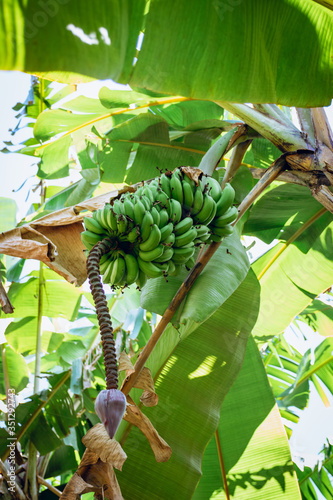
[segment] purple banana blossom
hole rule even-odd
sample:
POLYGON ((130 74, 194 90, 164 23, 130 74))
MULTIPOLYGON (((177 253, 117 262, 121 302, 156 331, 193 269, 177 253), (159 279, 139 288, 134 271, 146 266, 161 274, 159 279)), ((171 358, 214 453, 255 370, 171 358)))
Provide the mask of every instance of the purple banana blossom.
POLYGON ((95 410, 101 421, 104 425, 108 434, 112 440, 119 426, 125 412, 126 408, 126 396, 122 392, 117 389, 107 389, 101 391, 98 395, 95 402, 95 410))

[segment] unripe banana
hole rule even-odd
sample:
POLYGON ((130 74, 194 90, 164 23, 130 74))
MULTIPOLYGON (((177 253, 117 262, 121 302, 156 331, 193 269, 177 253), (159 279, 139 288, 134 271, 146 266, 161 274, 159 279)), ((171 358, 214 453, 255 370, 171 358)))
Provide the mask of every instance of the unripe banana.
POLYGON ((238 215, 238 209, 234 206, 233 206, 223 215, 213 220, 211 225, 214 227, 222 227, 232 222, 237 219, 238 215))
POLYGON ((182 183, 183 191, 183 205, 185 209, 185 210, 189 211, 191 208, 193 204, 194 198, 194 190, 190 185, 190 184, 183 179, 182 183))
POLYGON ((159 277, 163 275, 163 273, 156 265, 151 262, 146 262, 139 257, 137 258, 139 266, 139 267, 148 277, 153 278, 159 277))
POLYGON ((203 206, 204 200, 204 196, 200 185, 198 186, 197 186, 195 191, 194 196, 193 204, 191 212, 192 215, 195 216, 200 212, 203 206))
POLYGON ((145 272, 143 272, 139 267, 139 276, 136 281, 136 283, 139 289, 141 290, 146 283, 147 281, 147 276, 145 272))
POLYGON ((196 238, 197 234, 197 230, 193 227, 184 233, 179 236, 177 236, 174 243, 174 247, 177 248, 182 247, 190 243, 196 238))
POLYGON ((134 206, 131 200, 130 200, 129 197, 125 198, 123 203, 126 216, 133 220, 134 220, 134 206))
POLYGON ((182 214, 182 206, 179 201, 171 198, 170 201, 170 208, 169 212, 170 214, 170 218, 174 224, 176 224, 181 220, 182 214))
POLYGON ((105 205, 105 207, 101 209, 96 210, 92 215, 95 220, 105 229, 108 229, 109 227, 107 223, 106 218, 104 214, 105 209, 107 206, 110 207, 112 206, 108 204, 109 205, 105 205))
POLYGON ((182 183, 180 179, 180 176, 178 171, 174 171, 170 179, 171 197, 176 200, 182 205, 183 203, 183 194, 182 183))
POLYGON ((144 216, 146 212, 146 208, 145 207, 139 198, 136 198, 135 200, 134 211, 134 220, 137 225, 141 226, 143 219, 144 216))
POLYGON ((122 281, 124 279, 126 271, 126 266, 124 258, 120 255, 118 255, 118 256, 114 262, 110 280, 111 285, 116 285, 122 281))
POLYGON ((153 194, 153 190, 154 186, 153 185, 151 189, 148 185, 144 187, 143 191, 143 195, 145 195, 149 200, 151 205, 153 204, 155 200, 153 194))
POLYGON ((117 228, 119 235, 124 234, 127 232, 128 228, 128 222, 125 216, 121 214, 117 216, 117 228))
POLYGON ((137 241, 140 235, 140 232, 138 227, 136 225, 126 236, 126 240, 131 243, 133 243, 137 241))
POLYGON ((137 259, 134 255, 126 253, 124 257, 126 265, 127 281, 127 285, 130 285, 136 281, 139 277, 139 266, 137 260, 137 259))
POLYGON ((169 247, 164 247, 163 254, 159 257, 154 259, 154 262, 162 262, 169 261, 173 256, 174 252, 173 248, 169 247))
POLYGON ((146 262, 150 262, 155 260, 162 256, 165 247, 161 246, 163 245, 159 245, 153 249, 149 251, 145 251, 139 250, 139 256, 142 260, 146 262))
POLYGON ((162 189, 159 189, 156 197, 156 201, 154 202, 154 206, 159 207, 162 209, 164 208, 168 210, 170 209, 170 199, 162 189))
POLYGON ((97 234, 87 230, 81 233, 81 240, 85 247, 89 250, 91 250, 95 244, 96 244, 103 239, 101 236, 102 235, 97 235, 97 234))
POLYGON ((193 255, 195 251, 195 247, 191 247, 187 248, 182 248, 174 249, 174 254, 172 258, 173 262, 176 264, 183 264, 187 262, 193 255))
POLYGON ((162 209, 159 213, 160 219, 160 221, 158 225, 160 229, 161 228, 163 227, 168 223, 169 219, 169 215, 167 210, 166 209, 162 209))
POLYGON ((162 174, 160 178, 160 185, 162 189, 170 199, 171 196, 171 191, 170 182, 170 178, 164 174, 162 174))
POLYGON ((174 244, 175 240, 176 237, 174 233, 172 232, 163 242, 162 244, 165 246, 171 247, 174 244))
POLYGON ((112 209, 117 215, 123 214, 121 215, 125 215, 123 203, 120 200, 117 199, 113 200, 112 209))
POLYGON ((211 214, 215 204, 215 202, 211 196, 205 193, 204 198, 204 202, 200 212, 195 215, 194 219, 197 223, 206 224, 206 222, 209 218, 211 214))
POLYGON ((182 264, 178 264, 176 263, 172 260, 170 260, 169 263, 169 267, 168 276, 176 276, 180 273, 182 268, 182 264), (172 270, 172 267, 174 267, 174 270, 172 270))
POLYGON ((161 242, 163 243, 172 233, 174 229, 174 226, 172 222, 170 222, 162 228, 160 229, 161 235, 161 242))
POLYGON ((196 262, 194 257, 193 256, 189 258, 185 265, 188 270, 189 270, 195 265, 195 261, 196 262))
POLYGON ((142 195, 141 198, 141 200, 146 209, 150 211, 152 206, 152 205, 149 198, 145 195, 142 195))
POLYGON ((190 217, 186 217, 176 224, 174 228, 174 232, 176 236, 177 237, 182 234, 186 232, 193 227, 193 219, 190 217))
POLYGON ((147 252, 152 250, 158 246, 161 240, 161 234, 160 230, 156 224, 152 224, 151 231, 149 236, 148 239, 139 245, 140 250, 144 252, 147 252))
POLYGON ((103 274, 103 281, 105 284, 110 283, 111 277, 113 271, 113 267, 115 262, 115 260, 110 260, 109 259, 108 264, 103 274))
POLYGON ((235 193, 235 192, 232 186, 228 183, 226 183, 221 195, 220 199, 218 200, 217 205, 216 217, 218 217, 224 214, 232 205, 234 201, 235 193))
POLYGON ((151 213, 147 211, 144 216, 143 219, 140 230, 141 238, 143 242, 147 240, 151 232, 152 227, 154 223, 153 217, 151 213))
POLYGON ((155 206, 153 206, 151 210, 151 212, 153 219, 154 223, 159 226, 160 222, 160 214, 158 210, 157 210, 155 206))
POLYGON ((84 217, 83 220, 84 224, 86 229, 96 234, 106 234, 106 230, 99 224, 99 222, 93 218, 89 217, 84 217))
POLYGON ((118 231, 117 218, 116 214, 112 211, 111 206, 106 206, 103 211, 105 214, 105 218, 107 222, 108 226, 110 232, 116 232, 118 231))
POLYGON ((234 229, 232 225, 229 224, 222 227, 211 227, 212 234, 218 236, 222 237, 227 236, 233 233, 233 229, 234 229))
POLYGON ((215 179, 211 177, 207 176, 205 176, 205 182, 208 186, 208 192, 212 198, 213 198, 216 203, 218 202, 222 194, 222 190, 220 185, 218 181, 215 179))
POLYGON ((158 263, 154 262, 155 266, 162 270, 162 271, 165 276, 168 272, 169 266, 169 262, 158 263))

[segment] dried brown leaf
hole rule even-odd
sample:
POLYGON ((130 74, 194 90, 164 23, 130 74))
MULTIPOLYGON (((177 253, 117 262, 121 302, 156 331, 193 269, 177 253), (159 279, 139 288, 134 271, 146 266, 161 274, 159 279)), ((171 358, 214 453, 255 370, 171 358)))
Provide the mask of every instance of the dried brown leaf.
POLYGON ((14 311, 14 309, 10 301, 5 289, 0 281, 0 304, 2 309, 4 313, 9 314, 13 313, 14 311))
POLYGON ((133 386, 133 387, 141 389, 152 392, 155 392, 154 383, 151 374, 150 370, 146 367, 144 367, 139 374, 133 386))
POLYGON ((102 462, 95 453, 89 449, 87 449, 84 454, 78 469, 74 474, 66 486, 61 497, 62 500, 76 500, 79 495, 90 492, 95 492, 95 496, 99 499, 106 498, 110 500, 123 500, 120 488, 112 467, 109 463, 102 462))
POLYGON ((119 360, 119 365, 118 370, 121 371, 126 371, 126 376, 134 372, 134 368, 132 363, 129 357, 125 351, 123 351, 120 353, 119 360))
POLYGON ((114 439, 110 439, 103 424, 99 423, 92 427, 82 439, 83 444, 88 448, 94 452, 103 462, 107 462, 119 470, 122 470, 123 463, 126 461, 127 456, 118 442, 114 439))
POLYGON ((203 171, 195 167, 181 167, 182 172, 187 175, 190 179, 194 180, 197 186, 199 183, 199 178, 203 171))
POLYGON ((148 407, 152 407, 157 405, 158 403, 158 395, 154 392, 147 391, 143 391, 143 392, 140 398, 140 402, 145 406, 148 407))
POLYGON ((161 438, 156 430, 148 418, 143 414, 139 408, 129 396, 127 396, 127 400, 128 404, 125 414, 123 418, 129 423, 138 427, 148 440, 157 462, 164 462, 169 460, 171 456, 172 451, 169 445, 161 438))

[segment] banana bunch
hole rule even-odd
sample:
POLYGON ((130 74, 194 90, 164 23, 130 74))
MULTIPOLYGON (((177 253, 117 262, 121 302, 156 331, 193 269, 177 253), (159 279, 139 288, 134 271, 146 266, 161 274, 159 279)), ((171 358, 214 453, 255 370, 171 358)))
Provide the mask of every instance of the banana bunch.
POLYGON ((197 246, 214 241, 219 241, 234 230, 231 224, 238 216, 237 208, 232 206, 235 192, 228 183, 223 190, 215 179, 201 174, 197 183, 184 172, 181 167, 172 172, 168 172, 138 188, 135 193, 125 193, 118 199, 114 199, 102 208, 94 212, 92 217, 84 217, 85 230, 81 235, 82 241, 88 251, 101 240, 107 237, 114 241, 114 249, 101 258, 100 269, 104 283, 109 283, 114 287, 123 287, 136 283, 141 289, 149 278, 164 276, 176 276, 184 265, 189 269, 195 264, 194 253, 197 246))

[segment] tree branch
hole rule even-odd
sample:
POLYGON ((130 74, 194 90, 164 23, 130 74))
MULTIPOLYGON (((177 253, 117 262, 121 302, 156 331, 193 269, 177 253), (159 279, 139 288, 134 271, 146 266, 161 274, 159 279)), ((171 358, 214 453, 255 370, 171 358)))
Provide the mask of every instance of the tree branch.
POLYGON ((312 196, 323 205, 326 209, 332 213, 333 213, 333 194, 327 186, 321 186, 318 188, 314 188, 312 191, 312 196))

